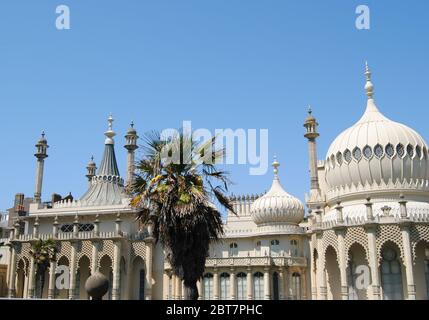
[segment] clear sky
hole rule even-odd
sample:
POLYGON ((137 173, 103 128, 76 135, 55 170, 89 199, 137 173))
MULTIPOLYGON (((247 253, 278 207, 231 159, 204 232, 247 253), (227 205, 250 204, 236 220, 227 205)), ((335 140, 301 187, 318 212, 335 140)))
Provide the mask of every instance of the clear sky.
MULTIPOLYGON (((44 201, 54 192, 66 195, 69 191, 79 198, 86 189, 85 167, 92 153, 98 163, 102 154, 107 115, 112 112, 115 118, 116 146, 121 173, 125 176, 126 154, 123 137, 131 120, 135 121, 139 133, 173 127, 180 127, 183 120, 191 120, 195 128, 269 129, 270 156, 276 153, 282 165, 280 173, 283 185, 287 191, 303 199, 309 185, 306 141, 303 136, 307 105, 311 104, 320 124, 319 158, 324 158, 330 142, 344 129, 356 122, 364 111, 366 100, 364 92, 364 61, 368 60, 372 69, 377 103, 386 116, 414 127, 424 138, 429 139, 427 104, 429 100, 429 2, 420 0, 409 1, 281 0, 111 0, 107 1, 61 0, 1 0, 0 5, 0 135, 2 141, 0 163, 0 211, 12 206, 14 194, 18 192, 33 196, 35 168, 34 145, 44 129, 51 147, 45 168, 44 201), (371 29, 363 32, 355 28, 355 9, 362 3, 371 8, 371 29), (56 7, 62 4, 69 5, 71 12, 71 30, 60 31, 55 28, 56 7)), ((233 193, 259 193, 269 188, 272 178, 271 170, 264 176, 249 176, 248 166, 228 166, 234 184, 233 193)))

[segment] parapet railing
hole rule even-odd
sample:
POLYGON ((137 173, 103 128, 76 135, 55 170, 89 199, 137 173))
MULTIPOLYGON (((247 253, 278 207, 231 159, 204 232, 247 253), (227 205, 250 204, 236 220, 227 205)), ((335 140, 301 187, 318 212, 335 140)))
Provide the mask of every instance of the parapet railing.
MULTIPOLYGON (((149 235, 145 232, 141 232, 130 234, 123 232, 118 233, 116 232, 101 232, 97 233, 93 231, 87 232, 80 232, 76 233, 70 232, 60 232, 56 235, 52 234, 40 234, 36 235, 30 234, 24 234, 16 236, 13 240, 21 241, 23 242, 39 240, 45 240, 52 239, 61 241, 66 240, 80 240, 103 239, 114 239, 120 238, 125 239, 131 241, 144 241, 149 235)), ((6 241, 10 241, 7 238, 6 241)))
MULTIPOLYGON (((281 267, 301 267, 305 268, 308 265, 306 257, 269 257, 231 257, 221 258, 211 257, 207 258, 206 263, 206 267, 217 268, 229 268, 250 267, 248 266, 257 267, 268 267, 272 266, 281 267)), ((164 266, 166 270, 172 267, 166 262, 164 266)))

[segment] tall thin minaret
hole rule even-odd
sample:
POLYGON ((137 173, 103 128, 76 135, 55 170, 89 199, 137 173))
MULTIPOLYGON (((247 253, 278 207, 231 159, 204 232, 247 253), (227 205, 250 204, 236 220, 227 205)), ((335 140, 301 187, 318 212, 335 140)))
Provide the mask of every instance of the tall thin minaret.
POLYGON ((89 187, 91 184, 92 180, 95 175, 96 177, 96 171, 97 169, 95 161, 94 163, 94 158, 92 155, 91 159, 86 168, 87 169, 87 173, 86 176, 88 179, 89 187))
POLYGON ((132 122, 130 127, 125 137, 126 141, 126 143, 124 147, 128 150, 127 161, 127 175, 126 186, 128 187, 132 186, 133 182, 134 182, 135 164, 135 151, 139 148, 137 144, 138 137, 137 132, 134 128, 134 123, 132 122))
POLYGON ((44 172, 44 162, 47 157, 48 157, 47 152, 47 150, 49 147, 46 140, 44 131, 43 133, 42 131, 42 135, 41 137, 35 146, 36 146, 37 150, 36 149, 35 157, 37 158, 36 169, 36 179, 35 184, 34 203, 41 203, 42 191, 43 178, 44 172))
POLYGON ((318 169, 317 146, 316 139, 320 136, 317 130, 318 126, 316 119, 312 114, 312 110, 309 106, 308 114, 304 126, 306 129, 306 134, 304 135, 308 140, 309 164, 311 186, 310 188, 312 192, 321 190, 320 189, 318 177, 318 169))

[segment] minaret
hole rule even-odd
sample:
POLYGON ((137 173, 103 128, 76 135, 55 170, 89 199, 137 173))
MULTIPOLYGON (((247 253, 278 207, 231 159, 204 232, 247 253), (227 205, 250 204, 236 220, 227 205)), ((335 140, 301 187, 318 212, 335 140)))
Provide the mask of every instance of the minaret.
POLYGON ((49 147, 45 138, 45 134, 43 131, 41 137, 35 146, 36 146, 37 150, 36 149, 35 157, 37 158, 36 171, 35 191, 34 196, 34 203, 41 203, 42 189, 44 170, 44 162, 47 157, 48 157, 47 152, 47 148, 50 148, 49 147))
POLYGON ((130 127, 125 137, 126 139, 126 144, 124 147, 128 150, 127 163, 127 175, 126 186, 128 187, 132 186, 132 185, 134 181, 135 161, 135 151, 139 148, 137 144, 137 141, 139 137, 137 134, 136 130, 134 128, 134 123, 132 122, 130 127))
POLYGON ((97 169, 95 161, 94 163, 94 158, 92 155, 91 159, 86 168, 87 169, 87 173, 86 176, 88 179, 89 185, 91 185, 92 178, 95 176, 96 176, 96 171, 97 169))
POLYGON ((315 117, 312 114, 312 110, 309 106, 308 115, 303 126, 307 129, 305 136, 308 140, 309 164, 311 185, 310 190, 311 188, 311 194, 315 192, 312 190, 319 191, 320 189, 318 177, 318 168, 317 161, 318 163, 317 154, 317 148, 316 139, 320 136, 317 130, 318 124, 315 117))

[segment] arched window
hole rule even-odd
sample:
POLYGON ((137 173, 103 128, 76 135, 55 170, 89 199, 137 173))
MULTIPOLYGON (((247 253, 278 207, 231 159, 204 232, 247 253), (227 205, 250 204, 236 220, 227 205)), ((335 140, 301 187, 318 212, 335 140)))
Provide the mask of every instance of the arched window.
POLYGON ((300 300, 301 298, 301 277, 299 273, 293 273, 292 278, 291 288, 292 290, 292 300, 300 300))
POLYGON ((271 254, 274 255, 279 255, 280 251, 280 241, 278 240, 272 240, 270 244, 271 246, 271 254))
POLYGON ((238 244, 236 243, 231 243, 230 246, 230 256, 233 257, 237 257, 238 255, 238 244))
POLYGON ((382 279, 382 285, 384 300, 403 300, 403 292, 402 279, 401 266, 399 261, 395 250, 391 248, 385 248, 382 253, 381 275, 382 279))
POLYGON ((261 241, 257 241, 255 247, 256 256, 261 256, 261 241))
POLYGON ((290 241, 291 256, 296 257, 299 255, 298 245, 298 241, 294 239, 290 241))
POLYGON ((213 300, 213 275, 211 274, 205 274, 203 278, 204 294, 203 296, 204 300, 213 300))
POLYGON ((237 276, 237 299, 240 300, 247 300, 247 275, 244 273, 239 273, 237 276))
POLYGON ((279 291, 279 276, 277 272, 274 272, 272 276, 273 290, 273 300, 280 300, 279 291))
POLYGON ((220 299, 223 300, 229 300, 230 298, 230 275, 227 273, 222 273, 220 276, 220 299))
POLYGON ((264 275, 261 273, 259 272, 254 274, 253 281, 254 296, 254 300, 264 300, 264 275))
POLYGON ((139 273, 139 300, 145 300, 145 270, 143 269, 141 269, 139 273))

